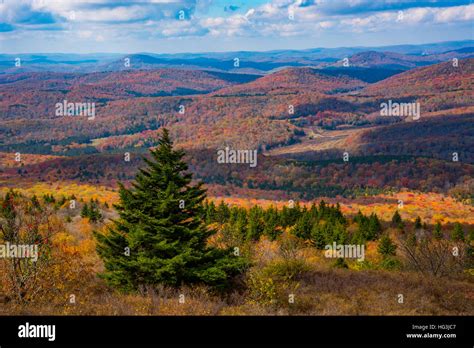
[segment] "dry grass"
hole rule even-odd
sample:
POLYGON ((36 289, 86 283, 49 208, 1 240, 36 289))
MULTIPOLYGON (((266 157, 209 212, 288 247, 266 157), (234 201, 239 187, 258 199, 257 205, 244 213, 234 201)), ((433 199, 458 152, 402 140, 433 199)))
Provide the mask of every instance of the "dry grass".
MULTIPOLYGON (((423 277, 417 274, 374 270, 362 271, 344 270, 327 268, 323 270, 309 270, 298 276, 296 281, 298 285, 296 290, 291 290, 287 287, 288 293, 278 297, 275 303, 263 304, 252 300, 248 291, 231 293, 225 297, 214 295, 202 287, 175 289, 157 288, 142 294, 121 294, 106 287, 98 279, 94 286, 89 287, 87 293, 76 293, 76 304, 70 304, 65 296, 55 301, 44 301, 40 299, 25 305, 19 305, 9 302, 0 306, 0 315, 162 315, 472 315, 474 311, 474 285, 471 279, 448 279, 423 277), (295 293, 295 302, 290 304, 286 300, 289 293, 295 293), (398 302, 398 294, 403 294, 404 300, 402 304, 398 302), (180 295, 184 295, 184 302, 180 303, 180 295)), ((285 284, 279 283, 278 287, 283 288, 285 284)))

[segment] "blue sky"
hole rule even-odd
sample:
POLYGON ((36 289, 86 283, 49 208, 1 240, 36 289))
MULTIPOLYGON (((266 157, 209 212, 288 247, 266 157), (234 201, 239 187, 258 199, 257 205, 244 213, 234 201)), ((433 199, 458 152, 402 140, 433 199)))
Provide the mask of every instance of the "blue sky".
POLYGON ((150 52, 161 53, 252 50, 297 49, 319 47, 364 46, 379 46, 410 43, 414 44, 455 40, 473 39, 474 4, 469 0, 246 0, 60 0, 0 0, 0 53, 66 52, 73 53, 111 52, 120 53, 150 52))

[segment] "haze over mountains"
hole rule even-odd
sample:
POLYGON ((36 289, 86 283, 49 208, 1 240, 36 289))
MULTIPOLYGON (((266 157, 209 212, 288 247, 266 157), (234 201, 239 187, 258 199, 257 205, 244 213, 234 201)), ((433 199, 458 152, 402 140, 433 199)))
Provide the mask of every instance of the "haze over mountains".
POLYGON ((111 71, 135 69, 153 69, 164 68, 199 69, 253 73, 266 73, 283 67, 300 66, 312 66, 317 67, 338 66, 342 58, 349 58, 352 62, 351 66, 362 67, 383 67, 393 69, 409 69, 414 67, 433 64, 455 57, 459 59, 473 57, 473 40, 465 40, 430 44, 375 47, 318 48, 305 50, 284 50, 261 52, 240 51, 236 52, 224 52, 169 54, 140 53, 134 54, 47 54, 0 54, 0 72, 7 73, 22 71, 90 72, 101 71, 111 71), (18 57, 21 61, 21 68, 15 67, 15 61, 18 57), (239 59, 239 68, 234 66, 235 58, 239 59), (125 59, 129 59, 130 66, 125 65, 125 59))

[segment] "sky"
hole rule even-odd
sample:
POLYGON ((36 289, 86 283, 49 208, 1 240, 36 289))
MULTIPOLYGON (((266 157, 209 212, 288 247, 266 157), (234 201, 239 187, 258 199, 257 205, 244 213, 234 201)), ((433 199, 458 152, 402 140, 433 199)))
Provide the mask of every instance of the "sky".
POLYGON ((131 53, 142 52, 163 53, 241 51, 260 51, 280 49, 300 49, 320 47, 367 46, 382 46, 398 44, 415 44, 470 39, 474 39, 474 1, 468 0, 229 0, 0 0, 0 53, 98 53, 131 53))

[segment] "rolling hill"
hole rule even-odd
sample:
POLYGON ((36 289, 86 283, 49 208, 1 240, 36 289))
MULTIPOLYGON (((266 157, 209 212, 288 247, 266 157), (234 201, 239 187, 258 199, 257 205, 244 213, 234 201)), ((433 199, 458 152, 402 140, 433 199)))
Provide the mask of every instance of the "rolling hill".
POLYGON ((357 89, 368 85, 363 81, 345 76, 333 76, 326 74, 320 70, 306 67, 304 68, 290 68, 278 71, 260 78, 251 82, 221 89, 213 94, 222 96, 243 95, 285 94, 293 94, 302 92, 323 93, 331 94, 337 92, 342 92, 357 89))
POLYGON ((256 79, 259 75, 252 75, 210 72, 195 70, 161 69, 163 70, 129 70, 121 72, 105 72, 85 74, 48 73, 28 73, 0 75, 0 88, 2 95, 0 102, 0 117, 4 119, 27 118, 54 118, 55 104, 64 100, 72 102, 95 102, 101 105, 109 101, 114 100, 151 96, 155 97, 164 96, 201 94, 208 93, 223 87, 256 79))
POLYGON ((380 97, 400 98, 407 97, 426 97, 441 93, 456 93, 466 95, 471 94, 474 82, 474 58, 459 60, 457 67, 453 66, 453 62, 446 62, 411 70, 394 76, 366 87, 360 91, 360 95, 380 97))

